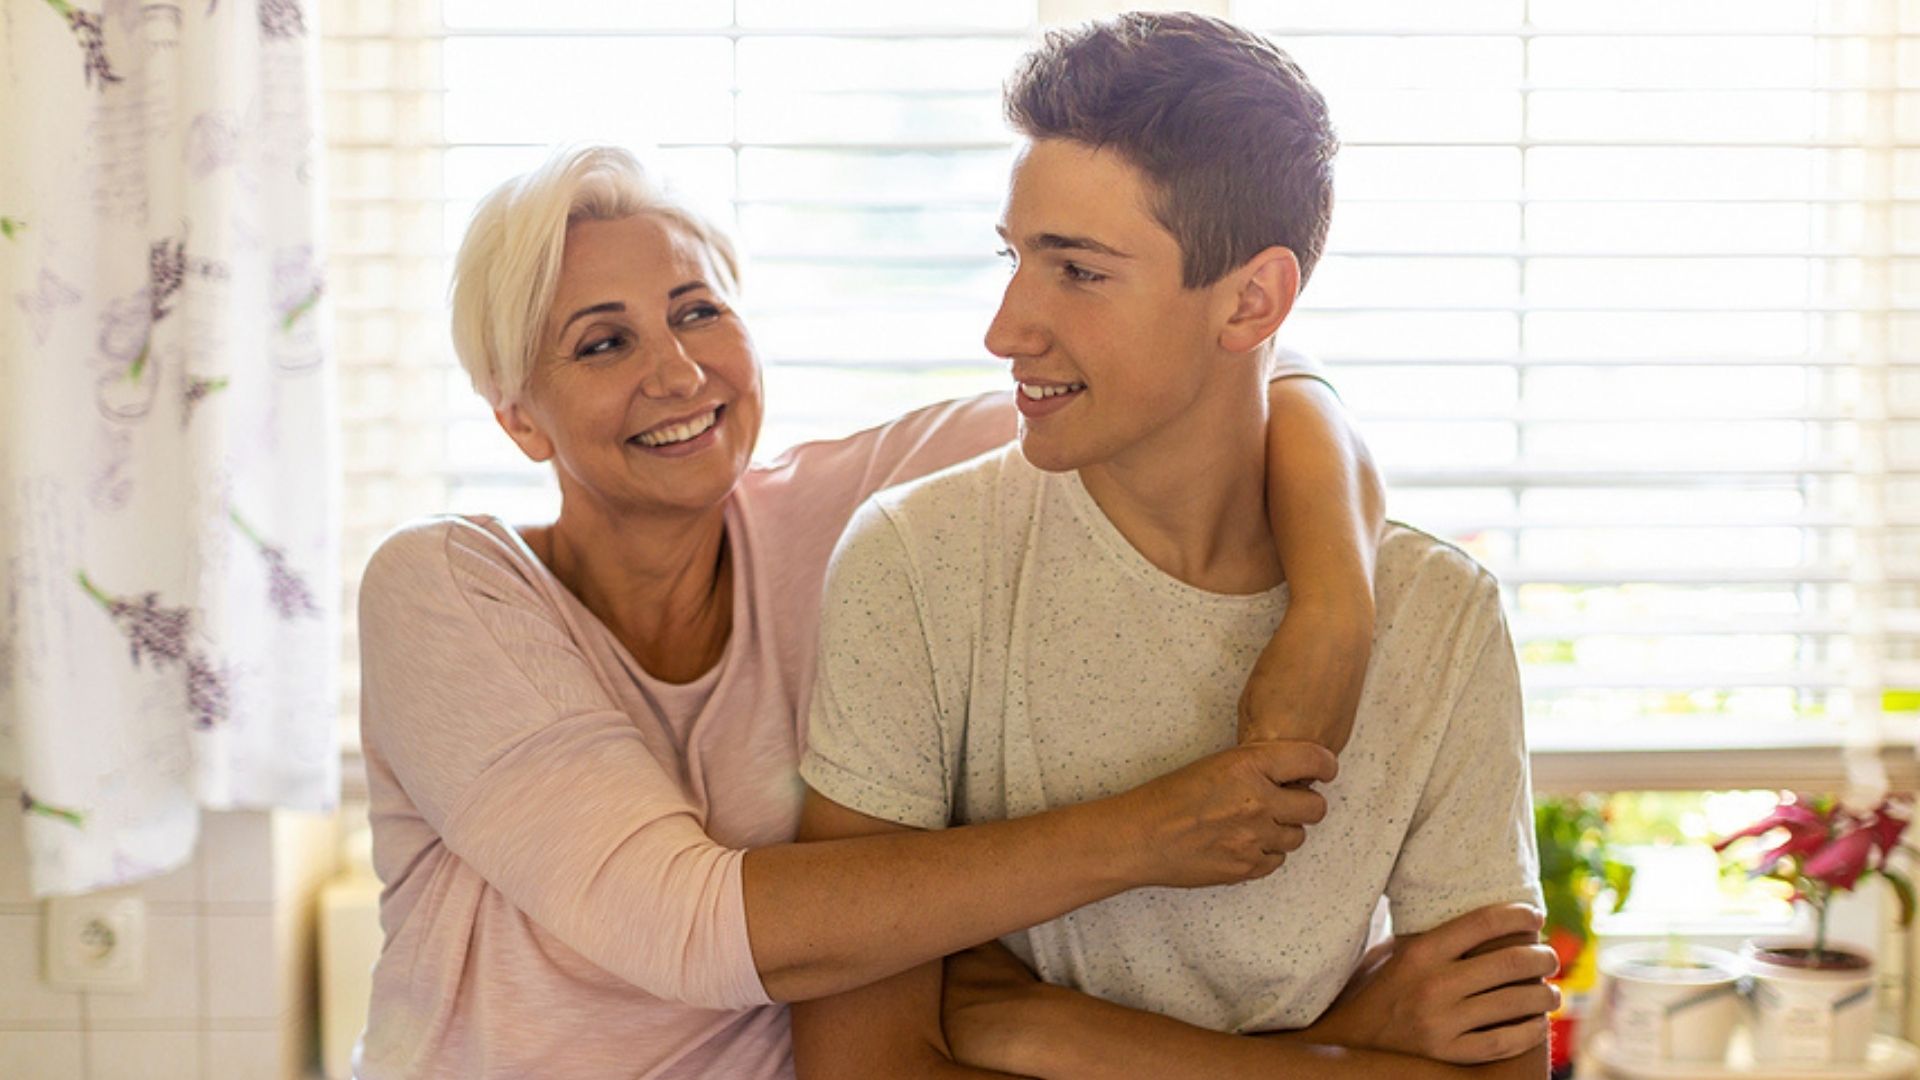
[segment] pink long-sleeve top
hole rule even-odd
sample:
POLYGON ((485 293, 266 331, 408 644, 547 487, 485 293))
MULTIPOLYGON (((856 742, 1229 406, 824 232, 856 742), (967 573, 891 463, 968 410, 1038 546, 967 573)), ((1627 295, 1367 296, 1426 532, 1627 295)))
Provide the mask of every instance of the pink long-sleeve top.
POLYGON ((1004 393, 933 407, 837 442, 808 444, 746 474, 724 507, 734 572, 732 634, 720 663, 694 684, 666 684, 648 675, 610 632, 548 571, 512 528, 492 518, 433 517, 397 531, 375 552, 361 584, 362 723, 385 946, 374 973, 371 1013, 356 1069, 363 1080, 405 1077, 783 1078, 792 1076, 786 1008, 770 1003, 750 953, 740 874, 746 848, 791 841, 798 823, 801 706, 812 678, 822 580, 835 542, 856 508, 873 492, 972 457, 1012 438, 1015 412, 1004 393))

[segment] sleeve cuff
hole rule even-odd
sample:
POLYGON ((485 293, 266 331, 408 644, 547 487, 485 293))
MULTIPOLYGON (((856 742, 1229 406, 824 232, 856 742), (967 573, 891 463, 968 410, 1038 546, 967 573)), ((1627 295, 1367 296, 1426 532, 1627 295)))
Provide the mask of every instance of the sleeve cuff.
POLYGON ((800 775, 814 791, 837 804, 866 815, 907 827, 925 830, 942 829, 948 827, 950 809, 945 799, 919 796, 874 781, 826 759, 810 749, 802 757, 800 775))

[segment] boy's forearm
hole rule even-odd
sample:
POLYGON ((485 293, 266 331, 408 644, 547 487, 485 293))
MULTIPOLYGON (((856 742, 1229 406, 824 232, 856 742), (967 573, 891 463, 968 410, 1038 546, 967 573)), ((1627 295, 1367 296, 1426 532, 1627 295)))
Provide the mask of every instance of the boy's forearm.
POLYGON ((1033 1056, 1022 1071, 1042 1080, 1136 1080, 1142 1076, 1174 1080, 1371 1080, 1544 1080, 1550 1070, 1544 1045, 1510 1060, 1478 1066, 1457 1066, 1415 1057, 1349 1048, 1317 1039, 1313 1030, 1254 1036, 1221 1033, 1061 988, 1032 1009, 1033 1037, 1025 1042, 1033 1056))

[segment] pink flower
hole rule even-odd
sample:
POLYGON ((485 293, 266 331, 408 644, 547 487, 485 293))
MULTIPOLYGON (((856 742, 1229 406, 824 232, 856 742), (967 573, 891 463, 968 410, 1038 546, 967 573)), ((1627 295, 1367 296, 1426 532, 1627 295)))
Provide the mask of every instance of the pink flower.
POLYGON ((1826 837, 1829 823, 1826 816, 1817 814, 1803 805, 1792 803, 1781 803, 1763 819, 1726 837, 1714 845, 1715 852, 1723 851, 1734 842, 1744 838, 1761 836, 1776 829, 1785 828, 1790 835, 1789 846, 1807 843, 1811 838, 1813 849, 1826 837))
POLYGON ((1838 838, 1807 860, 1802 869, 1806 876, 1838 890, 1850 890, 1868 866, 1868 860, 1873 850, 1874 834, 1870 829, 1856 828, 1838 838))

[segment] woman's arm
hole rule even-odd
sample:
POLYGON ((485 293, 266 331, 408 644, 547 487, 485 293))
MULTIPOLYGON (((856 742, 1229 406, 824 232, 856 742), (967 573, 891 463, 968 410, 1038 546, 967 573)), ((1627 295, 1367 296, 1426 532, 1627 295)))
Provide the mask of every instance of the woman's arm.
POLYGON ((1133 886, 1226 883, 1268 872, 1301 840, 1301 828, 1274 820, 1317 820, 1325 805, 1317 795, 1283 786, 1294 780, 1332 778, 1332 755, 1305 743, 1237 748, 1127 794, 1053 814, 942 833, 740 851, 711 841, 675 780, 679 768, 612 703, 547 597, 515 568, 492 537, 470 524, 442 523, 397 534, 381 546, 362 581, 363 729, 399 782, 405 799, 448 848, 526 915, 594 964, 658 996, 711 1008, 733 1008, 853 988, 1133 886), (973 898, 981 894, 1021 898, 988 913, 973 898))
POLYGON ((1370 654, 1373 631, 1373 570, 1384 520, 1384 490, 1365 443, 1353 428, 1339 399, 1311 368, 1282 360, 1279 376, 1269 385, 1268 513, 1289 587, 1289 609, 1259 659, 1239 702, 1241 741, 1290 738, 1316 741, 1339 753, 1350 735, 1370 654))

